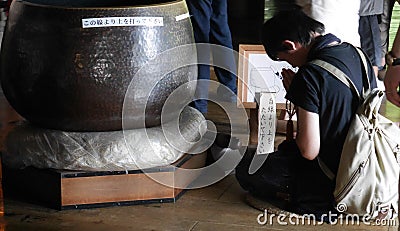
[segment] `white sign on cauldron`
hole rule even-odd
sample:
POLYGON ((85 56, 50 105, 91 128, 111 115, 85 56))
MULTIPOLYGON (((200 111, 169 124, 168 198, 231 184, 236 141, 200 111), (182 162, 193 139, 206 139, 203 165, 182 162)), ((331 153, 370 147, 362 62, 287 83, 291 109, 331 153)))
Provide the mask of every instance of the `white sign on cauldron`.
POLYGON ((163 26, 163 17, 104 17, 102 18, 90 18, 82 19, 82 28, 92 28, 105 27, 126 26, 163 26))

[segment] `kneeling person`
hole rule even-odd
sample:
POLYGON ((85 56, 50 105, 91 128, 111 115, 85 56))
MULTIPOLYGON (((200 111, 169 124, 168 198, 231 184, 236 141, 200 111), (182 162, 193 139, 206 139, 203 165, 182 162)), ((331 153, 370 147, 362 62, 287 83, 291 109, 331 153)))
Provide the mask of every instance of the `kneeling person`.
MULTIPOLYGON (((364 67, 361 59, 355 47, 348 43, 343 42, 333 34, 324 34, 324 25, 307 16, 299 10, 281 11, 264 23, 262 31, 262 41, 269 58, 278 61, 286 61, 294 67, 299 67, 297 74, 287 69, 282 69, 283 83, 287 91, 286 98, 297 106, 297 134, 294 142, 285 142, 280 145, 277 152, 271 153, 260 169, 255 174, 249 174, 249 166, 255 153, 249 150, 236 168, 236 177, 243 188, 258 197, 268 200, 277 195, 286 193, 290 195, 289 209, 296 213, 322 215, 334 210, 334 205, 333 191, 336 183, 330 180, 321 169, 317 159, 320 158, 335 175, 337 173, 341 152, 351 121, 359 105, 358 95, 328 72, 316 65, 308 62, 318 59, 325 61, 337 67, 351 78, 360 94, 362 93, 364 67)), ((377 87, 372 65, 368 63, 368 74, 372 88, 377 87)))

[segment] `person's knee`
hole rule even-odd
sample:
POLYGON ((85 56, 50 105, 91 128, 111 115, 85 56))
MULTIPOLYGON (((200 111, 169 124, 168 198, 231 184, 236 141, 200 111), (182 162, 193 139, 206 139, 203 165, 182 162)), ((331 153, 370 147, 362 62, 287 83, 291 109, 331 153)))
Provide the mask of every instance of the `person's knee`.
POLYGON ((246 160, 248 159, 244 156, 242 160, 240 162, 235 168, 236 176, 238 179, 238 180, 243 178, 243 176, 247 176, 248 175, 248 171, 250 163, 250 162, 246 160))
POLYGON ((236 167, 235 170, 235 174, 236 178, 241 186, 245 189, 248 189, 249 185, 251 181, 250 178, 252 177, 249 173, 249 167, 254 153, 247 151, 244 155, 242 159, 236 167))

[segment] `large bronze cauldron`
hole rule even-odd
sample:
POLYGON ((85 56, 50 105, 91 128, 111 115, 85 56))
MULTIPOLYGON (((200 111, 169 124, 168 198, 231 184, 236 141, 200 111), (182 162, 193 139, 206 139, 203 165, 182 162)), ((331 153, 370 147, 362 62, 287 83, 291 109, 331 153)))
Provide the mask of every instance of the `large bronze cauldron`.
MULTIPOLYGON (((185 1, 147 0, 29 0, 24 1, 14 0, 11 7, 1 51, 1 83, 5 96, 16 111, 28 120, 42 127, 68 131, 108 131, 121 129, 123 99, 130 82, 143 86, 143 82, 156 79, 158 83, 151 92, 150 97, 146 99, 142 92, 147 90, 140 89, 129 98, 137 105, 132 111, 131 118, 126 118, 133 129, 144 125, 134 122, 142 117, 141 108, 146 108, 145 122, 147 127, 159 125, 161 109, 166 99, 176 88, 189 81, 197 79, 197 67, 192 65, 179 68, 167 74, 157 70, 157 66, 153 66, 146 76, 135 75, 141 67, 164 51, 186 44, 194 43, 192 28, 185 1)), ((161 58, 160 64, 170 66, 191 59, 196 60, 196 51, 194 49, 187 52, 180 52, 178 56, 161 58)), ((191 87, 186 89, 192 97, 195 89, 191 87)))

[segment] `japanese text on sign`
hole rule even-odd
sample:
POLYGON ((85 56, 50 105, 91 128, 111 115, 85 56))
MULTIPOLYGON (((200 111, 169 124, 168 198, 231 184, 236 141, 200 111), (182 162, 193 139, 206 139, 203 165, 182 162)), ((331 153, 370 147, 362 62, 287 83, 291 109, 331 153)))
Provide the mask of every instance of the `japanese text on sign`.
POLYGON ((276 104, 275 93, 265 92, 260 92, 259 116, 258 135, 258 139, 257 154, 266 154, 274 152, 274 144, 276 128, 276 104))
POLYGON ((82 28, 91 28, 104 27, 125 26, 163 26, 163 17, 106 17, 104 18, 92 18, 82 19, 82 28))

